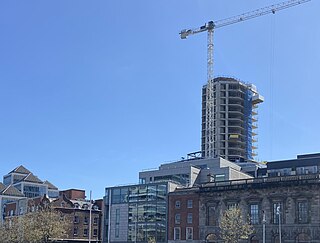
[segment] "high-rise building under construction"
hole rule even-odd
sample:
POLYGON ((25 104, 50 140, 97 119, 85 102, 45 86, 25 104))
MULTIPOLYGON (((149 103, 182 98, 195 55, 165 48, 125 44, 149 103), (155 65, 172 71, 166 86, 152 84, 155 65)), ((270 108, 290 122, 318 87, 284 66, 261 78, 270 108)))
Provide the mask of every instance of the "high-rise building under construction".
POLYGON ((213 119, 208 119, 206 110, 208 101, 207 96, 207 85, 204 85, 202 91, 202 134, 201 147, 202 157, 220 157, 236 162, 253 161, 256 155, 257 143, 257 134, 256 130, 257 126, 257 110, 258 104, 263 102, 264 98, 258 93, 256 87, 251 84, 246 84, 236 79, 227 77, 218 77, 214 79, 213 90, 213 119), (211 141, 208 135, 211 133, 207 130, 211 127, 213 130, 213 140, 211 141), (209 142, 214 142, 213 146, 209 146, 209 142), (211 147, 215 151, 208 151, 211 147))

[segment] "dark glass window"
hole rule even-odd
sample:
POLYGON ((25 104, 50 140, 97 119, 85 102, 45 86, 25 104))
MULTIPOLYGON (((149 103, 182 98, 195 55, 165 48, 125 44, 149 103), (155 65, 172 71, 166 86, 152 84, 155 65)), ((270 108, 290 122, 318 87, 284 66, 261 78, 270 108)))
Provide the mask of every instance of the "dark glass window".
POLYGON ((181 233, 180 232, 180 228, 179 227, 175 227, 174 230, 174 240, 180 240, 181 233))
POLYGON ((298 202, 298 223, 308 223, 308 205, 307 201, 302 201, 304 202, 298 202))
POLYGON ((250 214, 251 224, 258 224, 259 222, 259 208, 258 204, 251 204, 250 207, 250 214))
POLYGON ((282 215, 283 206, 281 202, 275 202, 277 203, 273 203, 273 209, 272 220, 273 224, 279 224, 279 217, 281 218, 281 222, 283 222, 283 213, 282 215))
POLYGON ((207 225, 212 226, 216 225, 216 221, 215 208, 214 206, 209 206, 207 210, 208 210, 207 225))
POLYGON ((191 227, 186 227, 186 240, 193 240, 193 228, 191 227))
POLYGON ((188 200, 187 203, 187 208, 193 208, 193 200, 188 200))
POLYGON ((187 222, 188 224, 192 224, 193 218, 193 217, 192 213, 188 213, 187 218, 187 222))
POLYGON ((89 219, 88 221, 88 217, 85 216, 84 219, 84 224, 88 224, 89 219))
POLYGON ((175 207, 176 209, 180 209, 180 206, 181 204, 179 200, 175 201, 175 207))
POLYGON ((175 214, 175 224, 180 224, 181 220, 181 218, 180 214, 175 214))
POLYGON ((79 223, 79 216, 75 215, 74 218, 74 223, 79 223))

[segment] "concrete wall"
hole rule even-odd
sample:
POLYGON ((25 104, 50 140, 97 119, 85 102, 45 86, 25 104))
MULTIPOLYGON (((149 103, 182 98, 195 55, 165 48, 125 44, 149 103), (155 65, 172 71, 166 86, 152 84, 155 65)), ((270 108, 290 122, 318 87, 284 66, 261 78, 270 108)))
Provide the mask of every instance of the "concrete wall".
POLYGON ((112 219, 110 223, 111 224, 110 229, 110 240, 113 242, 125 242, 127 241, 128 233, 128 204, 113 204, 111 207, 111 219, 112 219), (116 212, 118 208, 120 213, 119 232, 119 237, 117 238, 115 237, 116 229, 116 212))

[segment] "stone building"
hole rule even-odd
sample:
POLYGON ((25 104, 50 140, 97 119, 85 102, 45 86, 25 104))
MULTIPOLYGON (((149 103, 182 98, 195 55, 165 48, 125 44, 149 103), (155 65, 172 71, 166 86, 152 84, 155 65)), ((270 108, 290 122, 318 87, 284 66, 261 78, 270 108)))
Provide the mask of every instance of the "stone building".
POLYGON ((187 204, 189 200, 195 200, 198 198, 199 208, 198 212, 199 224, 197 230, 197 225, 193 226, 193 242, 213 242, 218 243, 222 242, 219 236, 219 222, 224 211, 231 207, 240 207, 244 217, 249 216, 252 224, 254 227, 254 232, 248 240, 242 242, 263 243, 263 225, 265 223, 266 243, 279 243, 279 226, 281 230, 281 243, 320 243, 320 173, 316 174, 298 175, 276 177, 248 179, 235 181, 213 182, 196 187, 183 189, 179 189, 169 194, 169 218, 175 218, 177 214, 180 214, 180 223, 177 221, 170 220, 168 224, 168 243, 178 242, 181 243, 192 239, 185 236, 191 226, 182 224, 188 220, 188 208, 176 207, 177 201, 179 205, 187 204), (180 236, 177 232, 177 228, 180 228, 180 236), (280 227, 279 224, 279 210, 280 212, 280 227))

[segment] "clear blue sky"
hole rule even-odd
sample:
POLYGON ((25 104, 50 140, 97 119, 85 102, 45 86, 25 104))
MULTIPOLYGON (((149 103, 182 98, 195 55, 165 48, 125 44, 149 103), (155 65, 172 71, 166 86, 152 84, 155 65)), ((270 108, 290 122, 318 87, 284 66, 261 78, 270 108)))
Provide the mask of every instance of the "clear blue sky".
MULTIPOLYGON (((93 190, 93 197, 103 197, 105 187, 138 182, 138 172, 144 169, 158 167, 161 163, 176 160, 190 152, 200 150, 201 108, 201 87, 206 81, 206 34, 200 34, 181 41, 178 34, 181 29, 198 27, 210 20, 218 20, 275 3, 280 1, 254 0, 165 0, 157 1, 139 0, 53 1, 33 0, 25 1, 7 0, 0 3, 0 111, 0 175, 6 174, 21 163, 42 179, 47 179, 61 189, 74 188, 93 190)), ((246 82, 254 83, 265 99, 259 110, 259 160, 293 159, 297 154, 319 152, 320 120, 319 104, 320 78, 320 14, 320 1, 314 0, 308 3, 281 11, 274 15, 269 15, 219 29, 215 31, 214 67, 215 75, 224 75, 236 77, 246 82)))

